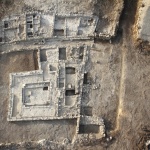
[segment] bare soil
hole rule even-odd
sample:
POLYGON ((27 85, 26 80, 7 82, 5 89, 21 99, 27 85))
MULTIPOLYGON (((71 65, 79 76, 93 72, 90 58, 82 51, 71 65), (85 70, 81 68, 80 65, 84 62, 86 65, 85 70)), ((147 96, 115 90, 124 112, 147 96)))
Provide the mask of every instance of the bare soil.
POLYGON ((76 125, 76 121, 75 120, 67 121, 37 121, 17 122, 8 122, 7 119, 8 102, 9 96, 9 73, 16 72, 28 71, 37 69, 38 67, 37 65, 36 52, 32 51, 26 51, 22 52, 14 52, 6 54, 0 55, 0 107, 0 137, 0 142, 3 143, 17 142, 26 141, 30 141, 35 140, 33 141, 44 139, 52 139, 50 140, 56 139, 56 141, 62 140, 63 138, 67 138, 71 140, 72 140, 75 130, 76 125))
MULTIPOLYGON (((149 110, 150 103, 149 98, 150 100, 150 57, 149 53, 141 53, 140 48, 135 46, 134 26, 136 21, 137 5, 140 0, 126 0, 125 3, 124 10, 121 17, 117 36, 111 40, 111 44, 109 41, 95 41, 95 48, 91 50, 90 59, 88 66, 89 70, 89 79, 92 83, 86 86, 86 88, 89 92, 84 94, 84 103, 92 108, 92 114, 105 118, 106 130, 107 137, 112 136, 112 140, 110 141, 104 140, 81 146, 77 144, 75 149, 87 150, 139 150, 146 149, 145 143, 149 140, 150 134, 150 108, 149 110)), ((11 123, 6 121, 7 113, 7 108, 9 93, 8 95, 9 75, 10 72, 16 72, 33 70, 38 68, 33 55, 33 51, 26 52, 17 52, 6 54, 0 56, 0 116, 0 142, 4 143, 11 142, 32 141, 34 140, 47 139, 55 141, 60 141, 64 138, 72 139, 75 132, 76 120, 68 121, 63 120, 59 121, 45 121, 19 122, 11 123)), ((115 0, 112 5, 112 9, 108 10, 111 3, 111 1, 101 1, 106 5, 104 13, 108 12, 108 18, 113 17, 113 13, 110 12, 117 3, 115 0)), ((95 11, 98 11, 97 7, 95 11)))
MULTIPOLYGON (((148 150, 148 147, 146 147, 146 143, 150 138, 150 112, 149 107, 150 103, 149 98, 150 100, 150 93, 149 95, 150 87, 149 85, 150 81, 150 56, 148 52, 144 52, 140 50, 140 48, 135 45, 134 25, 136 20, 137 6, 140 1, 136 0, 136 1, 129 0, 125 2, 124 10, 120 20, 120 24, 119 29, 117 35, 112 42, 113 48, 115 49, 118 56, 121 55, 121 61, 119 61, 120 65, 121 65, 120 76, 121 77, 117 79, 120 80, 119 93, 118 100, 112 104, 108 107, 103 106, 98 108, 97 109, 99 113, 101 109, 103 114, 107 114, 103 116, 106 120, 106 124, 107 134, 113 136, 112 141, 101 141, 93 146, 91 145, 79 147, 79 149, 86 150, 84 149, 95 150, 102 150, 106 149, 115 150, 148 150), (118 105, 115 111, 115 104, 118 105), (114 107, 114 111, 109 111, 114 107), (119 51, 116 50, 120 49, 119 51), (115 46, 118 45, 118 47, 115 46)), ((108 89, 111 85, 111 78, 108 79, 107 89, 103 90, 106 92, 108 90, 112 92, 113 88, 108 89)), ((113 60, 113 67, 115 64, 116 54, 113 60)), ((100 103, 104 104, 103 103, 104 98, 100 99, 100 103)), ((99 60, 105 55, 101 55, 101 58, 99 55, 99 60)), ((105 93, 105 99, 109 93, 105 93)), ((106 54, 108 51, 105 50, 104 54, 106 54)), ((103 73, 106 69, 106 65, 104 70, 103 68, 103 73)), ((95 71, 99 70, 97 66, 95 71)), ((105 75, 107 77, 108 75, 108 71, 105 75)), ((97 55, 94 55, 94 60, 97 55)), ((115 73, 118 70, 115 68, 115 73)), ((100 44, 105 43, 101 41, 100 44)), ((149 49, 144 49, 146 51, 149 49)), ((105 82, 103 85, 107 84, 105 82)))

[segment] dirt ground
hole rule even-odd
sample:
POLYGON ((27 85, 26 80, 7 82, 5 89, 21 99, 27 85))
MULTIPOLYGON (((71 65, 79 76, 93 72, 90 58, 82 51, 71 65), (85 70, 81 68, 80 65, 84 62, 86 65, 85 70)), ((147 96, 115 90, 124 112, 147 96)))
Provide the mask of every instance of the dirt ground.
POLYGON ((99 17, 101 19, 98 23, 97 32, 98 36, 100 33, 104 33, 107 35, 115 36, 116 27, 116 23, 118 27, 119 18, 121 14, 123 6, 123 0, 83 0, 85 1, 77 0, 34 0, 36 1, 30 0, 21 0, 23 1, 17 0, 0 0, 0 18, 14 14, 18 14, 25 13, 33 11, 46 12, 48 12, 52 14, 54 13, 62 15, 63 14, 82 14, 95 15, 99 17))
MULTIPOLYGON (((110 41, 95 40, 95 46, 90 53, 90 61, 88 65, 89 72, 88 73, 91 83, 92 84, 86 87, 89 92, 84 94, 84 103, 92 108, 93 115, 96 115, 104 118, 106 126, 106 130, 107 136, 112 136, 112 140, 108 142, 107 140, 86 146, 81 146, 77 145, 75 149, 88 150, 139 150, 146 149, 145 144, 150 136, 150 108, 149 110, 150 102, 150 61, 150 55, 147 53, 142 53, 135 45, 135 41, 133 33, 134 29, 133 28, 136 21, 137 6, 138 0, 126 0, 123 13, 121 17, 117 36, 110 41)), ((26 52, 17 52, 6 54, 0 56, 0 116, 0 143, 13 142, 30 141, 43 139, 47 139, 60 141, 64 138, 72 139, 75 132, 76 122, 75 120, 69 121, 44 121, 20 122, 10 123, 6 121, 8 96, 9 73, 14 72, 27 71, 37 69, 37 66, 34 60, 33 51, 26 52)), ((111 14, 110 10, 108 14, 111 14)), ((102 1, 106 4, 108 3, 102 1)))
POLYGON ((93 58, 91 55, 91 61, 97 61, 97 56, 99 59, 100 67, 94 65, 91 69, 96 68, 92 72, 97 74, 98 78, 98 82, 101 82, 102 87, 98 90, 96 95, 90 92, 91 97, 94 104, 95 112, 96 113, 104 117, 106 122, 107 134, 112 136, 113 138, 111 142, 100 142, 92 146, 79 147, 79 149, 86 150, 84 149, 95 150, 105 150, 103 149, 112 150, 138 150, 147 149, 145 145, 150 138, 150 112, 149 108, 150 102, 150 93, 149 95, 150 88, 149 84, 150 80, 150 56, 148 53, 144 53, 136 46, 134 36, 134 25, 136 21, 136 17, 138 1, 126 1, 124 10, 122 16, 120 20, 120 24, 118 32, 116 38, 112 40, 112 44, 107 43, 103 42, 96 42, 97 46, 97 50, 93 58), (101 47, 104 43, 108 46, 103 52, 101 47), (115 52, 111 51, 112 53, 110 56, 110 49, 115 49, 115 52), (102 63, 103 58, 105 61, 105 66, 103 61, 102 63), (117 86, 113 89, 112 85, 117 86), (97 105, 99 101, 101 105, 97 105), (108 70, 108 66, 113 66, 109 68, 108 70), (112 61, 107 61, 110 59, 112 61), (98 70, 101 68, 103 70, 98 70), (111 82, 116 80, 116 82, 111 82), (103 76, 101 75, 103 72, 103 76), (104 92, 104 96, 102 96, 104 92), (112 96, 112 92, 114 95, 112 96))
MULTIPOLYGON (((133 34, 134 29, 133 31, 134 24, 136 21, 137 6, 139 1, 133 1, 130 3, 126 3, 124 13, 121 19, 121 25, 123 29, 123 33, 122 54, 123 58, 122 59, 122 74, 121 83, 122 83, 120 91, 120 101, 119 106, 120 110, 118 113, 117 123, 118 133, 118 137, 116 138, 116 142, 113 144, 111 149, 145 149, 141 143, 140 144, 140 140, 143 130, 145 126, 147 129, 147 137, 149 136, 149 127, 148 127, 150 123, 150 112, 149 107, 150 103, 149 98, 150 100, 150 93, 149 95, 150 88, 149 84, 150 80, 150 55, 140 53, 140 50, 134 45, 135 41, 133 34)), ((142 142, 146 142, 147 139, 145 138, 145 139, 146 140, 142 142)))
MULTIPOLYGON (((102 149, 119 150, 144 150, 148 149, 145 144, 150 138, 150 112, 149 107, 150 103, 149 98, 150 100, 150 93, 149 95, 150 89, 150 55, 147 53, 142 53, 141 50, 135 47, 134 31, 133 27, 136 20, 137 7, 138 1, 129 1, 125 3, 125 8, 122 16, 120 20, 120 27, 116 39, 112 42, 114 48, 118 42, 118 49, 120 46, 120 51, 117 55, 121 55, 121 62, 120 79, 119 93, 118 102, 118 108, 116 111, 116 124, 113 124, 112 120, 108 123, 112 123, 114 127, 108 134, 112 135, 113 139, 111 143, 107 142, 103 145, 103 147, 99 145, 92 147, 93 146, 83 147, 80 149, 98 150, 102 149)), ((108 119, 115 117, 114 113, 109 114, 110 107, 108 107, 106 111, 109 113, 104 117, 108 119)), ((110 125, 106 126, 109 130, 110 125)), ((103 109, 102 113, 106 112, 103 109)), ((99 110, 104 108, 100 108, 99 110)))
POLYGON ((14 72, 28 71, 37 69, 37 65, 35 62, 36 57, 33 56, 35 55, 33 51, 27 51, 25 52, 17 52, 6 54, 0 56, 0 104, 1 102, 0 115, 1 115, 0 120, 1 124, 0 125, 0 141, 1 143, 14 142, 29 141, 34 140, 38 140, 47 138, 47 139, 51 138, 51 140, 53 139, 62 140, 63 136, 71 140, 73 137, 75 131, 76 123, 74 120, 68 121, 37 121, 17 122, 8 122, 7 119, 8 97, 9 99, 9 73, 14 72), (60 133, 61 137, 59 135, 60 133))

